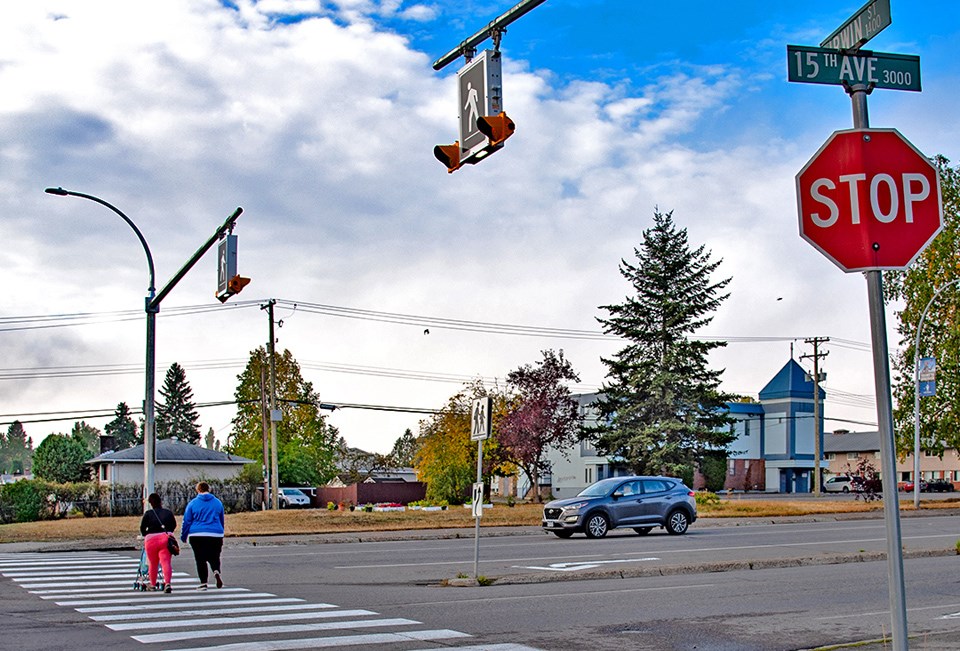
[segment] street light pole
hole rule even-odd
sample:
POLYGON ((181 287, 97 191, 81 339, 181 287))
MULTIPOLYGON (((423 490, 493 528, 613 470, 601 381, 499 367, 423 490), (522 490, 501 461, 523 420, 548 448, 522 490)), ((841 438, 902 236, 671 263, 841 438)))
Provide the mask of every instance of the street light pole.
POLYGON ((95 196, 66 190, 59 188, 47 188, 44 192, 59 196, 73 196, 83 198, 100 204, 108 208, 121 217, 137 235, 146 255, 149 272, 149 283, 148 292, 145 298, 146 328, 145 394, 144 403, 144 492, 142 497, 146 506, 146 498, 154 491, 155 459, 155 369, 156 343, 156 314, 159 310, 159 305, 155 303, 155 270, 151 251, 142 233, 132 220, 115 206, 95 196))
POLYGON ((242 208, 238 207, 165 285, 160 291, 156 294, 154 263, 148 244, 138 227, 121 211, 111 204, 95 196, 66 190, 59 187, 45 189, 46 193, 59 196, 73 196, 91 200, 108 208, 117 214, 133 229, 141 243, 146 254, 150 276, 147 296, 145 300, 146 324, 146 354, 144 414, 144 486, 143 499, 144 511, 148 508, 147 497, 154 492, 155 482, 156 444, 155 408, 156 315, 159 311, 161 302, 173 288, 212 246, 216 241, 233 228, 237 219, 242 212, 242 208))
POLYGON ((944 284, 937 289, 925 307, 918 323, 914 352, 915 387, 914 416, 914 504, 915 508, 920 509, 920 407, 919 384, 920 341, 923 325, 928 311, 942 291, 951 286, 960 283, 960 278, 944 284))

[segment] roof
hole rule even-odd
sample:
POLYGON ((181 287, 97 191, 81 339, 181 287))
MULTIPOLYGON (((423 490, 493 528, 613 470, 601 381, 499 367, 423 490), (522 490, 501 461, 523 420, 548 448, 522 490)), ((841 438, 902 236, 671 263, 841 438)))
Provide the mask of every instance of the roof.
POLYGON ((824 434, 824 453, 861 452, 872 452, 879 451, 880 448, 878 431, 863 432, 829 433, 824 434))
MULTIPOLYGON (((812 400, 814 396, 813 382, 807 378, 807 373, 795 360, 790 359, 759 393, 760 401, 788 398, 804 398, 812 400)), ((819 399, 823 400, 826 394, 821 386, 819 399)))
MULTIPOLYGON (((157 439, 156 446, 156 463, 182 463, 243 465, 254 461, 241 456, 197 446, 175 438, 157 439)), ((108 451, 86 462, 90 464, 109 463, 143 463, 144 455, 143 444, 117 451, 108 451)))

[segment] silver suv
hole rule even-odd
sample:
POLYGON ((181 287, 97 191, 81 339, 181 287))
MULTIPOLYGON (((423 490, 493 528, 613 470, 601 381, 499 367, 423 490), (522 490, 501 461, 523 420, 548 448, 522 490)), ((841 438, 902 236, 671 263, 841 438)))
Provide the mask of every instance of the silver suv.
POLYGON ((678 479, 658 476, 627 476, 601 480, 584 489, 577 497, 552 501, 544 506, 542 528, 561 538, 568 538, 579 531, 591 538, 602 538, 613 528, 633 528, 638 535, 647 535, 655 526, 667 529, 670 534, 679 535, 684 533, 697 518, 695 493, 678 479))

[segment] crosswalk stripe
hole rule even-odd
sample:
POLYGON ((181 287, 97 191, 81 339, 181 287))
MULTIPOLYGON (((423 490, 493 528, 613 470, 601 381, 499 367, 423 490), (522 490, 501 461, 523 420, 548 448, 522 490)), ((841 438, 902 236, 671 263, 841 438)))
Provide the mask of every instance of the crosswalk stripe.
MULTIPOLYGON (((132 581, 125 586, 120 588, 77 588, 61 590, 30 590, 31 594, 37 595, 42 599, 48 600, 55 599, 69 599, 103 597, 111 597, 130 596, 132 589, 132 581)), ((245 588, 231 587, 229 588, 225 587, 216 592, 220 593, 250 592, 245 588)))
POLYGON ((98 566, 94 568, 77 569, 76 566, 72 566, 68 569, 54 569, 46 568, 35 570, 12 571, 2 572, 3 576, 10 578, 31 576, 38 577, 53 576, 51 577, 113 573, 129 573, 137 567, 138 562, 120 565, 98 566))
MULTIPOLYGON (((194 591, 187 595, 179 595, 175 593, 171 595, 162 594, 131 592, 131 597, 112 599, 92 599, 70 600, 56 603, 62 606, 85 606, 94 605, 129 604, 148 599, 162 599, 164 603, 173 603, 197 599, 201 596, 194 591)), ((242 595, 227 595, 204 593, 202 599, 211 601, 240 598, 242 595)), ((277 597, 271 593, 250 593, 243 594, 242 598, 258 598, 269 597, 273 598, 277 597)))
POLYGON ((305 639, 258 641, 181 649, 177 651, 290 651, 298 649, 314 649, 346 646, 394 644, 415 641, 433 641, 472 637, 465 633, 448 629, 433 630, 413 631, 401 633, 383 633, 346 636, 336 636, 305 639))
POLYGON ((159 621, 152 619, 142 621, 113 624, 104 624, 109 628, 116 631, 189 627, 194 626, 204 626, 226 624, 236 624, 259 623, 316 619, 329 619, 339 617, 360 617, 378 614, 371 611, 359 609, 353 610, 338 610, 308 613, 303 612, 289 613, 277 613, 266 615, 254 615, 235 617, 205 617, 201 619, 172 619, 159 621))
MULTIPOLYGON (((180 610, 184 605, 177 606, 175 611, 171 606, 164 604, 151 605, 150 608, 163 609, 165 615, 180 617, 185 616, 208 615, 257 612, 261 613, 270 612, 303 611, 336 608, 330 604, 315 604, 299 603, 297 604, 287 604, 262 606, 223 608, 201 608, 180 610)), ((152 613, 142 611, 130 613, 128 608, 121 608, 126 614, 100 615, 89 615, 90 619, 100 622, 132 620, 140 619, 146 616, 152 616, 152 613)), ((270 602, 288 601, 288 599, 279 598, 270 602)), ((100 609, 75 609, 79 612, 100 609)), ((206 605, 197 601, 197 606, 206 605)))
MULTIPOLYGON (((133 578, 136 573, 128 569, 104 572, 82 572, 72 573, 68 575, 59 574, 49 575, 36 575, 30 574, 16 577, 10 576, 11 580, 17 583, 46 582, 57 582, 87 580, 102 580, 124 578, 133 578)), ((174 576, 190 576, 185 572, 174 572, 174 576)))
MULTIPOLYGON (((254 598, 250 599, 221 601, 212 602, 206 599, 198 601, 171 604, 168 598, 160 599, 153 603, 137 605, 117 606, 106 606, 87 608, 75 608, 76 611, 84 614, 98 612, 122 612, 158 610, 171 610, 182 607, 189 608, 213 606, 265 604, 287 603, 298 602, 303 603, 304 599, 296 598, 284 598, 273 596, 269 598, 254 598)), ((315 607, 330 608, 336 608, 331 604, 316 604, 315 607)))
MULTIPOLYGON (((100 587, 131 585, 134 578, 132 575, 128 580, 117 579, 115 580, 93 581, 76 581, 54 582, 48 582, 28 584, 26 582, 20 585, 26 589, 40 588, 69 587, 91 587, 102 586, 100 587)), ((197 584, 198 580, 183 573, 175 573, 172 584, 183 583, 197 584), (188 578, 177 578, 177 574, 188 578)))
POLYGON ((245 627, 230 629, 212 629, 150 634, 133 636, 130 638, 143 643, 153 643, 179 641, 203 638, 258 635, 271 635, 318 631, 393 626, 414 625, 420 622, 403 618, 386 618, 370 620, 350 620, 339 622, 329 622, 310 624, 299 624, 275 626, 245 627))

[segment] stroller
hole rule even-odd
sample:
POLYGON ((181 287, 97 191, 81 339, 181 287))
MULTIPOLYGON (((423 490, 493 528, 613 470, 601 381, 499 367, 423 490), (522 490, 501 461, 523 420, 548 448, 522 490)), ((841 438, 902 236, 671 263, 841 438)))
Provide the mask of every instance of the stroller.
MULTIPOLYGON (((133 584, 134 591, 148 591, 151 587, 149 582, 148 565, 145 546, 143 546, 137 570, 137 574, 133 584)), ((158 567, 158 583, 163 584, 164 580, 162 567, 158 567)))

